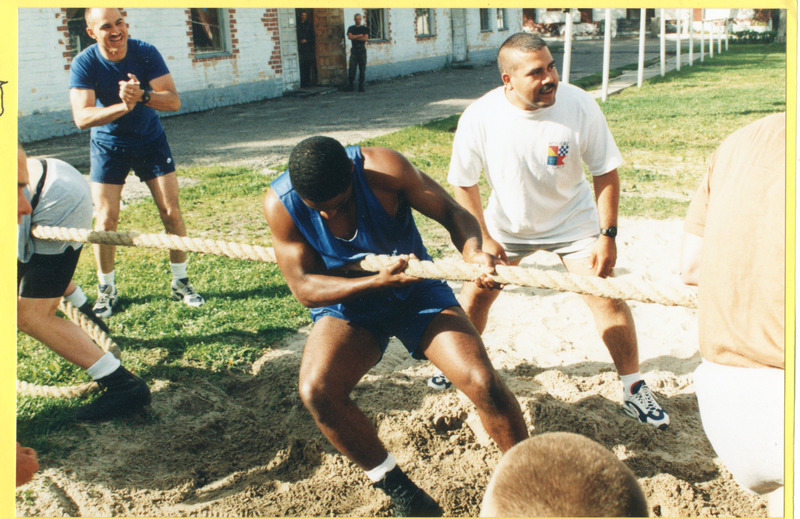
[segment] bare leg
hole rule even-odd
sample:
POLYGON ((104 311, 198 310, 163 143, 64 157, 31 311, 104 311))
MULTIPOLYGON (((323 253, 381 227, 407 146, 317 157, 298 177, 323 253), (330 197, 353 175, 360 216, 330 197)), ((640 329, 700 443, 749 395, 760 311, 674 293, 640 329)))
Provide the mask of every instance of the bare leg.
MULTIPOLYGON (((583 298, 593 315, 598 333, 606 346, 620 375, 627 375, 639 371, 638 345, 635 329, 635 324, 630 309, 625 301, 586 295, 583 298)), ((570 273, 581 275, 592 275, 586 259, 564 259, 561 260, 570 273)))
POLYGON ((365 329, 333 317, 323 317, 314 326, 305 347, 300 370, 299 389, 301 398, 322 432, 335 447, 363 469, 368 470, 375 468, 386 459, 388 453, 379 439, 373 424, 348 396, 358 382, 380 359, 380 349, 374 335, 365 329))
MULTIPOLYGON (((499 296, 502 290, 497 289, 485 289, 478 287, 474 282, 465 282, 463 285, 458 297, 459 302, 479 334, 483 334, 487 325, 489 312, 491 306, 499 296)), ((521 260, 509 263, 514 266, 519 265, 521 260)))
MULTIPOLYGON (((97 214, 95 225, 95 230, 102 231, 116 231, 118 226, 121 194, 124 185, 106 184, 95 182, 90 182, 91 194, 97 214)), ((93 247, 98 268, 101 273, 109 273, 114 270, 115 246, 96 244, 93 247)))
POLYGON ((43 343, 60 356, 84 369, 90 367, 105 354, 80 327, 70 321, 57 317, 55 313, 61 298, 51 298, 43 299, 18 297, 17 308, 17 315, 18 326, 20 330, 43 343))
MULTIPOLYGON (((150 190, 167 233, 182 236, 186 236, 186 230, 179 204, 177 174, 173 172, 145 181, 150 190)), ((173 263, 182 263, 186 261, 186 252, 178 250, 170 250, 170 261, 173 263)))
POLYGON ((430 361, 438 368, 475 404, 483 425, 503 452, 529 436, 518 401, 502 381, 490 361, 479 335, 461 308, 452 306, 436 316, 426 330, 420 345, 430 361))

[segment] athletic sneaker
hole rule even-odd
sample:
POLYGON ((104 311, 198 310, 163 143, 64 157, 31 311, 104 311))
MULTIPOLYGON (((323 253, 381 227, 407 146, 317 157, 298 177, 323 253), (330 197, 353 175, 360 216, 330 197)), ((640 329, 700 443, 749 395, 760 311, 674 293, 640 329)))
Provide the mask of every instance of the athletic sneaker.
POLYGON ((381 481, 374 483, 375 487, 380 489, 386 493, 394 504, 396 517, 439 517, 443 516, 443 511, 433 498, 411 481, 399 466, 395 466, 381 481))
POLYGON ((204 305, 204 298, 197 293, 189 282, 188 278, 184 278, 179 280, 173 280, 171 284, 171 295, 172 299, 178 301, 183 300, 188 306, 197 307, 204 305))
POLYGON ((439 391, 443 391, 451 387, 453 383, 441 372, 431 377, 427 381, 427 385, 432 388, 439 391))
POLYGON ((643 379, 632 386, 631 395, 624 397, 624 411, 630 416, 637 419, 641 422, 650 424, 662 430, 667 428, 670 422, 669 416, 656 401, 643 379))
POLYGON ((99 317, 94 313, 94 310, 90 303, 87 301, 77 309, 101 329, 105 334, 110 334, 110 330, 105 322, 99 317))
POLYGON ((100 284, 102 285, 98 285, 98 297, 92 309, 95 315, 102 318, 106 318, 112 316, 112 306, 116 303, 118 298, 116 289, 114 285, 100 284))

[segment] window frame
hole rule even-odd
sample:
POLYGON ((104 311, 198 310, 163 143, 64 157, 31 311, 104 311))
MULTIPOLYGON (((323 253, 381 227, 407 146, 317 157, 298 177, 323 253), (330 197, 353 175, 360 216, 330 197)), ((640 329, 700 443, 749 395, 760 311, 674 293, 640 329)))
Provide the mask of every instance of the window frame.
POLYGON ((87 26, 85 20, 85 8, 65 8, 64 13, 64 23, 67 27, 69 43, 70 58, 73 59, 82 51, 96 42, 90 37, 86 31, 87 26))
POLYGON ((507 23, 508 19, 506 8, 497 8, 496 18, 497 22, 497 31, 503 31, 510 30, 507 23))
MULTIPOLYGON (((232 55, 231 37, 228 28, 228 10, 223 8, 189 8, 189 20, 192 37, 192 49, 196 59, 226 56, 232 55), (202 10, 215 11, 217 15, 217 22, 216 32, 219 37, 219 48, 202 48, 198 47, 197 35, 200 34, 197 26, 204 22, 199 22, 199 16, 195 17, 195 12, 202 10)), ((209 21, 204 23, 208 25, 209 21)))
POLYGON ((490 12, 490 8, 481 8, 477 11, 479 11, 479 20, 480 32, 492 32, 490 17, 491 19, 490 12))
POLYGON ((415 8, 415 35, 419 38, 427 38, 435 36, 436 34, 434 22, 434 10, 430 8, 415 8), (426 20, 427 24, 428 32, 420 32, 420 20, 426 20))
POLYGON ((387 16, 387 9, 364 9, 363 17, 364 23, 367 27, 369 32, 369 41, 388 41, 387 16), (374 17, 377 13, 379 19, 377 23, 374 17))

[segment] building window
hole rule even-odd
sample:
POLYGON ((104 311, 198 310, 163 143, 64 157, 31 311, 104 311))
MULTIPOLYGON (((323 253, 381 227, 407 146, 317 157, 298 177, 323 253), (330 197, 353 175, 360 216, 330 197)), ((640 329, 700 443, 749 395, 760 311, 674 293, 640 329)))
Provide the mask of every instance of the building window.
POLYGON ((370 40, 387 40, 386 22, 385 9, 365 9, 365 23, 369 31, 369 36, 370 40))
POLYGON ((479 9, 480 23, 480 30, 483 32, 491 30, 489 20, 490 16, 489 13, 489 9, 485 9, 481 8, 483 9, 479 9))
POLYGON ((222 9, 202 8, 190 8, 192 34, 195 53, 199 54, 216 53, 224 53, 229 52, 226 35, 225 24, 220 22, 225 20, 222 9))
POLYGON ((426 8, 419 8, 415 10, 416 36, 431 36, 434 34, 433 25, 433 14, 432 9, 426 8))
POLYGON ((72 59, 80 52, 95 42, 86 32, 87 27, 84 16, 85 8, 66 8, 66 22, 68 30, 69 40, 69 48, 72 59))
POLYGON ((497 8, 497 30, 507 30, 506 21, 506 8, 497 8))

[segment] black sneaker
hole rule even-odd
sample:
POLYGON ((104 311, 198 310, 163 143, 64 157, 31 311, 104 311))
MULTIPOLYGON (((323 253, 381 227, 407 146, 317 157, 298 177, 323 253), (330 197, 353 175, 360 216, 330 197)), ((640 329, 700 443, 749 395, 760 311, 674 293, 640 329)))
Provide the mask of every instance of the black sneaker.
POLYGON ((99 421, 125 415, 137 410, 149 404, 151 399, 150 390, 143 380, 132 374, 122 366, 112 373, 97 380, 103 393, 91 403, 80 409, 76 414, 77 419, 83 421, 99 421))
POLYGON ((443 511, 433 498, 413 483, 397 465, 381 480, 373 485, 385 492, 395 505, 395 517, 439 517, 443 516, 443 511))
POLYGON ((109 334, 111 333, 107 325, 100 317, 95 314, 93 310, 93 306, 87 301, 77 309, 83 314, 102 330, 104 333, 109 334))

